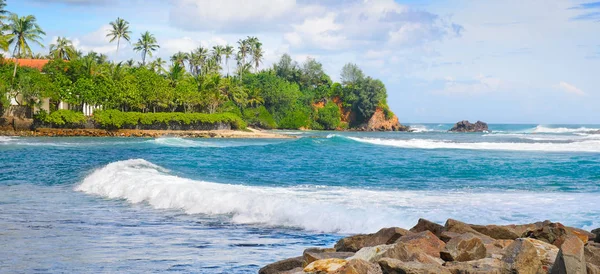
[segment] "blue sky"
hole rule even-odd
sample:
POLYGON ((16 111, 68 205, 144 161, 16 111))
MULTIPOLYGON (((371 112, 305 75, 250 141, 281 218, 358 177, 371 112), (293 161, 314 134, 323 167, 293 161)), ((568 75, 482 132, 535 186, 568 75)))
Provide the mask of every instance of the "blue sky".
POLYGON ((600 2, 571 0, 517 0, 489 1, 461 0, 450 1, 338 0, 31 0, 8 0, 7 9, 20 15, 33 14, 47 33, 46 44, 50 44, 58 36, 67 36, 83 51, 95 50, 118 60, 140 58, 126 43, 117 57, 115 44, 109 44, 105 36, 107 24, 118 16, 130 21, 133 41, 142 32, 148 30, 156 35, 162 49, 154 56, 166 58, 178 51, 188 51, 200 45, 233 44, 239 39, 250 35, 259 37, 265 46, 265 66, 269 66, 285 52, 300 62, 312 56, 323 64, 327 72, 337 80, 341 67, 348 62, 356 63, 369 75, 381 79, 387 86, 390 106, 402 122, 453 122, 464 119, 481 120, 493 123, 600 123, 600 76, 600 2))

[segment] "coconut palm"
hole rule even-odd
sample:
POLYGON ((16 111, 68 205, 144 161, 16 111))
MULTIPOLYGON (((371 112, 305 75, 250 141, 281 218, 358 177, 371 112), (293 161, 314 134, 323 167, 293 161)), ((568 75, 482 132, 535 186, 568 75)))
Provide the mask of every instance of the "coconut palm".
MULTIPOLYGON (((157 58, 157 59, 149 63, 149 68, 155 72, 159 74, 164 74, 167 72, 165 68, 165 66, 167 62, 161 58, 157 58)), ((178 62, 174 62, 174 64, 179 64, 178 62)))
POLYGON ((227 65, 227 76, 229 76, 229 68, 228 61, 234 53, 234 49, 233 46, 229 45, 226 45, 224 48, 223 53, 225 57, 226 67, 227 65))
POLYGON ((180 51, 172 55, 170 59, 172 63, 176 63, 180 64, 180 66, 184 67, 185 62, 188 61, 189 57, 188 54, 180 51))
POLYGON ((221 64, 223 52, 224 50, 223 46, 219 45, 215 45, 217 46, 213 46, 212 52, 212 56, 216 63, 219 65, 221 64))
POLYGON ((15 78, 18 64, 18 58, 25 56, 31 56, 32 52, 29 43, 37 44, 43 48, 44 46, 41 41, 42 37, 45 33, 37 23, 36 19, 33 15, 29 15, 21 17, 13 13, 8 16, 8 24, 6 28, 9 32, 9 44, 14 44, 13 56, 15 57, 15 62, 13 78, 15 78))
POLYGON ((6 5, 6 1, 4 0, 0 0, 0 27, 3 26, 4 19, 6 19, 6 16, 10 13, 6 10, 5 9, 6 5))
POLYGON ((56 43, 50 45, 50 54, 53 58, 57 59, 70 60, 76 58, 76 54, 77 52, 72 43, 71 40, 68 39, 64 37, 58 37, 56 41, 56 43))
POLYGON ((208 56, 208 50, 205 48, 200 46, 196 49, 190 53, 190 67, 193 67, 192 71, 195 75, 204 74, 206 69, 206 63, 208 56))
POLYGON ((110 41, 111 43, 115 41, 116 39, 117 43, 117 49, 116 53, 118 54, 120 44, 120 40, 123 39, 127 41, 128 42, 130 42, 130 37, 131 31, 129 31, 129 22, 123 19, 118 17, 115 21, 111 22, 110 23, 112 29, 109 30, 106 36, 111 38, 110 41))
POLYGON ((146 55, 152 57, 154 51, 158 50, 160 48, 154 35, 147 31, 143 33, 142 34, 140 38, 139 38, 137 42, 134 46, 134 50, 142 53, 142 66, 145 66, 146 55))
POLYGON ((262 63, 263 58, 264 56, 264 52, 262 49, 262 43, 261 43, 257 41, 253 43, 251 47, 252 55, 252 62, 254 63, 255 73, 259 71, 258 70, 260 63, 262 63))
POLYGON ((238 43, 238 56, 237 60, 238 62, 238 66, 243 66, 246 62, 246 58, 250 50, 248 40, 246 39, 242 40, 241 38, 237 43, 238 43))

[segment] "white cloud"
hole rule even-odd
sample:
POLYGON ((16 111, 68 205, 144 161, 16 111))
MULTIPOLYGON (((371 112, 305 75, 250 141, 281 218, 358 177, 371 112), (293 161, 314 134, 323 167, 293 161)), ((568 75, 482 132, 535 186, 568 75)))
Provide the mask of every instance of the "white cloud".
POLYGON ((495 78, 490 76, 486 76, 480 73, 479 75, 470 80, 464 81, 456 81, 453 77, 447 76, 444 78, 445 82, 443 90, 439 91, 440 93, 451 94, 476 94, 492 92, 496 91, 500 88, 503 83, 499 78, 495 78))
POLYGON ((329 13, 322 17, 314 17, 305 19, 302 24, 293 24, 293 32, 286 33, 284 37, 291 46, 296 47, 315 47, 329 50, 342 49, 348 47, 346 39, 344 36, 339 34, 338 31, 342 29, 343 26, 335 22, 336 20, 336 13, 329 13))
POLYGON ((580 96, 587 95, 582 90, 573 85, 563 81, 561 81, 558 85, 557 87, 567 93, 574 94, 580 96))

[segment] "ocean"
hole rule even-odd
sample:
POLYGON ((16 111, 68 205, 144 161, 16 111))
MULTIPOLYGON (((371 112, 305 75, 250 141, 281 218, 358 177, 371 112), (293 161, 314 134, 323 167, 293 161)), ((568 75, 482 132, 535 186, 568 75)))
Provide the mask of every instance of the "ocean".
POLYGON ((276 131, 300 137, 296 139, 275 139, 97 138, 72 137, 48 138, 0 137, 0 273, 147 273, 166 272, 199 273, 256 273, 260 267, 280 259, 298 256, 306 247, 330 247, 340 238, 350 234, 374 232, 383 227, 396 226, 410 229, 420 217, 441 223, 450 218, 477 224, 528 223, 547 219, 586 229, 600 228, 600 137, 598 125, 490 125, 489 133, 447 133, 452 124, 413 124, 414 132, 354 132, 276 131))

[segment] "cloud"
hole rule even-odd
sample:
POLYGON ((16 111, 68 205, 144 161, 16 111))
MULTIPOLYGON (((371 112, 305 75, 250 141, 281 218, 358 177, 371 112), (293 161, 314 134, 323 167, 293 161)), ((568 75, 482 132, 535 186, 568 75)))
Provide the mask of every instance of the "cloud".
POLYGON ((493 92, 499 90, 499 89, 503 83, 500 79, 489 76, 484 75, 480 73, 479 75, 470 80, 459 81, 450 76, 444 77, 444 88, 437 92, 447 94, 476 94, 493 92))
POLYGON ((584 13, 579 15, 572 18, 572 20, 583 20, 600 21, 600 2, 590 2, 588 3, 583 3, 576 6, 570 8, 570 9, 575 10, 582 10, 586 11, 584 13))
POLYGON ((574 94, 580 96, 587 95, 582 90, 573 85, 563 81, 561 81, 558 85, 557 87, 567 93, 574 94))
POLYGON ((210 31, 242 32, 253 29, 257 30, 277 28, 283 23, 292 17, 298 7, 295 0, 255 0, 249 1, 227 0, 172 0, 173 5, 170 14, 170 21, 173 26, 186 30, 195 31, 211 30, 210 31))
POLYGON ((49 4, 55 3, 71 5, 88 6, 98 6, 110 4, 115 2, 115 0, 32 0, 32 1, 40 3, 49 4))

